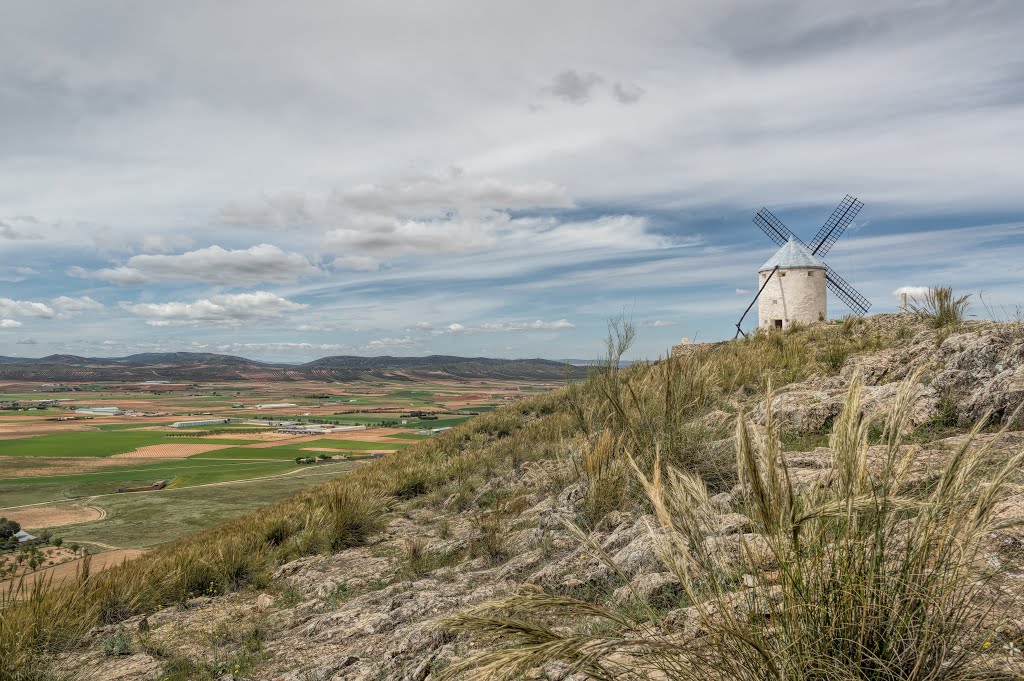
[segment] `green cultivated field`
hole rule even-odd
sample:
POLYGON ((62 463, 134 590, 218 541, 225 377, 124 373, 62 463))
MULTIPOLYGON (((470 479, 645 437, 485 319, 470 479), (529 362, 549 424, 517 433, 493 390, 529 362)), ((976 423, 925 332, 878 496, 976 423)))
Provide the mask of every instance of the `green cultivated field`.
MULTIPOLYGON (((132 451, 140 447, 161 444, 208 444, 213 441, 203 438, 170 438, 164 432, 144 431, 107 430, 103 431, 73 432, 12 440, 0 440, 0 456, 59 457, 103 457, 132 451)), ((216 443, 231 444, 250 444, 245 440, 217 440, 216 443)))
POLYGON ((96 499, 90 503, 107 511, 107 517, 99 521, 59 528, 59 534, 67 542, 93 542, 129 548, 150 547, 228 520, 244 512, 272 502, 341 474, 359 464, 339 463, 313 466, 292 475, 266 480, 249 480, 207 488, 197 487, 167 490, 155 493, 126 494, 96 499))
POLYGON ((409 446, 409 443, 393 443, 350 441, 323 439, 268 448, 241 448, 237 447, 198 454, 193 456, 189 460, 218 459, 265 459, 270 460, 285 459, 292 460, 297 457, 313 457, 323 452, 311 452, 309 448, 335 449, 338 453, 351 452, 366 452, 396 450, 409 446))
POLYGON ((182 487, 286 473, 295 469, 294 461, 274 460, 248 462, 222 461, 203 461, 185 459, 183 460, 125 466, 99 471, 62 474, 55 468, 54 474, 28 477, 9 477, 0 479, 0 502, 4 507, 64 500, 94 495, 116 493, 117 488, 148 485, 158 480, 173 480, 172 487, 182 487))
MULTIPOLYGON (((40 424, 40 435, 0 440, 0 516, 6 508, 78 499, 108 512, 103 520, 54 528, 55 534, 69 541, 121 547, 149 547, 220 522, 360 466, 358 459, 373 452, 404 449, 428 437, 413 431, 457 425, 472 417, 442 414, 437 420, 401 416, 401 411, 373 412, 380 406, 404 410, 448 411, 444 402, 468 393, 498 393, 505 383, 461 385, 451 383, 376 380, 342 384, 292 383, 283 384, 221 383, 153 393, 159 386, 138 387, 118 384, 91 384, 72 392, 25 391, 23 385, 0 395, 0 402, 54 398, 72 400, 62 406, 35 411, 0 411, 6 429, 13 420, 21 432, 32 433, 32 424, 40 424), (238 430, 252 433, 270 429, 243 423, 256 418, 344 425, 398 423, 406 432, 391 434, 406 442, 369 442, 356 439, 321 439, 257 447, 238 430), (87 426, 89 430, 53 432, 55 426, 44 421, 75 407, 106 405, 167 414, 143 420, 132 418, 77 421, 74 427, 87 426), (159 444, 223 445, 223 449, 175 459, 107 457, 159 444), (228 418, 233 422, 172 431, 143 428, 202 418, 228 418), (147 487, 160 480, 170 483, 165 490, 118 494, 117 488, 147 487), (349 459, 296 465, 295 458, 314 458, 334 452, 349 459), (294 402, 295 408, 257 412, 252 404, 294 402), (203 437, 212 431, 228 433, 229 439, 203 437), (237 401, 246 405, 246 409, 232 409, 237 401)), ((493 403, 467 408, 473 411, 490 411, 493 403)))

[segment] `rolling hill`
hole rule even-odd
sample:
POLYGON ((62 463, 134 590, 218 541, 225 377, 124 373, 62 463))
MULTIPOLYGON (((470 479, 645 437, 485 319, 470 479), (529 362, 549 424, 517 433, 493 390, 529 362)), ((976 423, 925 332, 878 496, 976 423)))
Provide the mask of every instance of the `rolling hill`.
POLYGON ((415 380, 427 378, 545 380, 585 376, 587 370, 560 362, 541 359, 516 359, 472 358, 438 355, 422 357, 389 357, 331 356, 300 365, 263 362, 236 356, 210 353, 171 352, 167 353, 145 353, 113 358, 90 358, 71 355, 52 355, 38 359, 5 357, 0 362, 0 379, 62 382, 158 380, 185 381, 238 380, 320 380, 325 381, 371 379, 415 380))

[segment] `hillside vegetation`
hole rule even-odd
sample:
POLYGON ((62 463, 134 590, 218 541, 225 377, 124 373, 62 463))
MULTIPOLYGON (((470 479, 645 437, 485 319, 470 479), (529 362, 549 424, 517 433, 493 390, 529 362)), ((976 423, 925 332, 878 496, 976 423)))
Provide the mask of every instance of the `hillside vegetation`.
POLYGON ((924 309, 917 315, 879 315, 693 348, 657 363, 618 368, 635 330, 627 324, 613 324, 606 361, 587 380, 500 409, 252 514, 157 549, 143 558, 60 587, 8 594, 0 618, 0 677, 18 679, 92 678, 243 679, 417 679, 461 678, 632 679, 953 679, 1020 678, 1022 658, 1021 578, 1024 562, 1021 444, 1016 411, 1024 395, 1024 333, 1011 324, 942 320, 924 309))

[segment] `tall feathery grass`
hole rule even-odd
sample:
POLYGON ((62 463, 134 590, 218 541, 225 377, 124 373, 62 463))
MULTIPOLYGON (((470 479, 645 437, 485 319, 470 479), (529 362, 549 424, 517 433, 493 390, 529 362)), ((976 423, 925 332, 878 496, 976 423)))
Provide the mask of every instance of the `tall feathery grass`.
MULTIPOLYGON (((720 513, 709 501, 706 483, 691 472, 672 467, 663 472, 658 456, 650 469, 633 459, 634 472, 649 497, 658 524, 652 528, 665 568, 678 580, 688 607, 667 614, 650 608, 632 612, 532 590, 487 604, 448 619, 448 625, 485 645, 481 652, 448 669, 443 678, 514 679, 553 663, 596 679, 631 679, 824 681, 834 679, 889 681, 959 680, 989 678, 981 667, 1004 601, 993 591, 992 570, 981 558, 985 535, 1003 525, 995 510, 1011 474, 1024 463, 1024 453, 1004 457, 994 469, 992 445, 976 443, 980 422, 925 487, 911 476, 913 450, 902 445, 918 376, 907 380, 884 424, 884 454, 870 457, 867 439, 872 420, 861 413, 861 381, 852 380, 845 405, 831 438, 832 467, 827 479, 796 484, 769 410, 764 431, 753 429, 741 413, 736 420, 736 460, 742 491, 735 502, 754 527, 752 533, 727 537, 708 536, 720 513)), ((615 570, 615 562, 575 526, 575 534, 615 570)))
POLYGON ((950 287, 935 286, 928 289, 919 300, 914 298, 909 306, 912 312, 916 314, 933 328, 943 330, 955 330, 960 328, 965 320, 969 304, 970 294, 955 297, 950 287))

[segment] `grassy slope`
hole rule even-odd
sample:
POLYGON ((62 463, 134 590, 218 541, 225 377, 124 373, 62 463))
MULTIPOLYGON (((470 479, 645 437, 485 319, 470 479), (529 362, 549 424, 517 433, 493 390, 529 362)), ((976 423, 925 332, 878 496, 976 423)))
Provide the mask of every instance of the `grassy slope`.
POLYGON ((333 464, 329 466, 313 467, 276 479, 240 481, 216 487, 213 495, 209 489, 195 488, 173 489, 159 493, 129 494, 97 499, 92 504, 107 511, 107 517, 101 521, 63 527, 58 531, 65 541, 96 542, 131 548, 148 548, 222 523, 247 511, 263 506, 349 470, 356 464, 333 464))
MULTIPOLYGON (((844 324, 699 349, 690 356, 659 364, 609 372, 556 393, 534 397, 481 416, 440 437, 431 438, 319 486, 208 531, 169 544, 128 565, 102 573, 84 585, 63 587, 26 605, 10 607, 0 629, 0 670, 38 668, 48 650, 61 650, 99 622, 113 622, 132 613, 149 611, 158 603, 173 603, 210 590, 226 592, 253 581, 261 581, 277 563, 307 554, 333 551, 361 543, 381 527, 382 511, 394 503, 418 497, 429 500, 472 500, 475 489, 529 460, 555 458, 563 453, 565 438, 610 429, 620 445, 640 454, 660 451, 664 461, 700 472, 728 475, 728 465, 718 460, 707 461, 700 444, 707 433, 694 425, 700 416, 716 408, 736 409, 736 395, 755 397, 768 381, 778 386, 805 378, 814 372, 835 373, 842 364, 836 357, 893 344, 903 335, 844 324)), ((636 488, 615 479, 608 489, 587 502, 594 517, 633 501, 636 488)))

